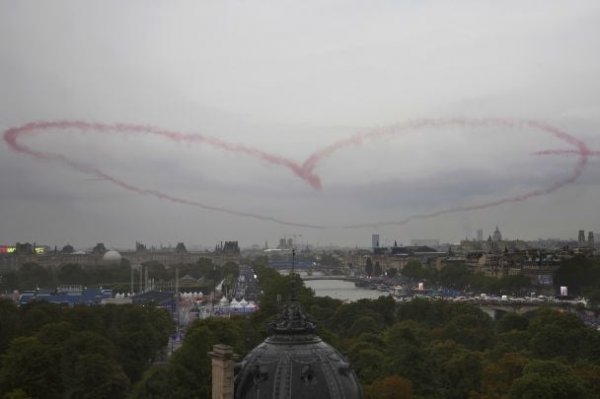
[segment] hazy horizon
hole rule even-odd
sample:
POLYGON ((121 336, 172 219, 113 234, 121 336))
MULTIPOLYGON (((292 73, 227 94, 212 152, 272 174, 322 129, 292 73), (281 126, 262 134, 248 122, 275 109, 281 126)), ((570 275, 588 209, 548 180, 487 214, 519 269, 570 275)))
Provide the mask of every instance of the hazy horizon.
POLYGON ((216 2, 173 1, 168 3, 122 2, 0 0, 0 129, 5 135, 0 150, 0 244, 31 242, 88 247, 99 241, 113 248, 133 247, 137 240, 149 245, 185 243, 210 247, 220 241, 239 240, 243 246, 275 244, 281 236, 296 237, 314 245, 369 246, 371 233, 407 244, 414 238, 432 238, 454 243, 483 229, 486 238, 498 225, 504 236, 513 239, 576 238, 578 230, 599 232, 600 68, 600 4, 594 1, 494 2, 489 1, 427 2, 216 2), (13 129, 44 121, 54 122, 37 128, 13 129))

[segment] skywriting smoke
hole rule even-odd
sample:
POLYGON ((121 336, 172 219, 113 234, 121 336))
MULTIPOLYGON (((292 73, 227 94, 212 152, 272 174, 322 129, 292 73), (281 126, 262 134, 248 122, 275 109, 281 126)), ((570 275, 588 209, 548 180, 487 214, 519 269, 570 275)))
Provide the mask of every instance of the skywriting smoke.
POLYGON ((216 138, 199 134, 190 134, 143 125, 93 123, 81 121, 60 121, 34 122, 5 130, 4 140, 13 151, 41 160, 59 162, 77 171, 95 178, 106 180, 117 186, 140 195, 152 196, 167 201, 201 208, 206 210, 298 227, 321 229, 335 226, 326 226, 300 223, 283 219, 211 205, 199 201, 181 198, 159 190, 143 188, 110 175, 97 168, 73 160, 62 154, 57 154, 33 149, 19 142, 19 138, 24 136, 55 131, 77 131, 85 133, 114 133, 122 135, 150 135, 177 142, 208 145, 216 149, 254 158, 276 166, 285 168, 315 189, 320 190, 322 186, 321 179, 315 171, 320 163, 346 148, 359 146, 382 139, 399 137, 406 134, 420 132, 426 129, 466 128, 473 129, 495 128, 510 129, 531 129, 545 133, 568 144, 572 148, 564 149, 537 151, 536 155, 577 155, 577 161, 571 173, 566 177, 543 188, 538 188, 528 192, 477 204, 450 208, 409 216, 401 220, 392 220, 342 226, 346 228, 358 228, 388 225, 401 225, 416 220, 433 218, 446 214, 479 210, 550 194, 575 181, 581 176, 588 162, 588 156, 600 155, 600 151, 591 151, 583 141, 562 130, 541 121, 495 118, 431 118, 411 121, 374 129, 336 141, 314 152, 301 164, 291 159, 242 144, 232 143, 216 138))

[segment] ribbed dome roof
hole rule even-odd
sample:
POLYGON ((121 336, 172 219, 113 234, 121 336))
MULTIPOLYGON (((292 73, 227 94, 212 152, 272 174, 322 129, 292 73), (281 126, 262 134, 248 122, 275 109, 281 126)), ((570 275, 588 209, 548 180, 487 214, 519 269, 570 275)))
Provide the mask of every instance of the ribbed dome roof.
POLYGON ((304 398, 323 399, 332 398, 347 399, 362 398, 361 390, 355 374, 349 363, 336 349, 324 342, 315 333, 315 324, 308 320, 297 302, 293 301, 284 309, 278 320, 270 324, 270 337, 250 352, 242 362, 240 370, 235 379, 235 399, 257 398, 304 398))

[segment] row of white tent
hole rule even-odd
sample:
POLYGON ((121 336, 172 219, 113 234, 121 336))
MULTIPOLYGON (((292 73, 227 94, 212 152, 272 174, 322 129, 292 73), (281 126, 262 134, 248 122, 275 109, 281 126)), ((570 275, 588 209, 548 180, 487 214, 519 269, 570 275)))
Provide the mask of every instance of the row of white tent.
POLYGON ((197 298, 201 298, 205 295, 201 292, 182 292, 179 294, 180 298, 180 299, 197 298))
POLYGON ((258 307, 257 306, 253 301, 246 301, 243 297, 241 301, 237 301, 235 298, 231 300, 231 303, 225 296, 219 301, 219 305, 221 308, 244 309, 250 310, 254 310, 258 307))

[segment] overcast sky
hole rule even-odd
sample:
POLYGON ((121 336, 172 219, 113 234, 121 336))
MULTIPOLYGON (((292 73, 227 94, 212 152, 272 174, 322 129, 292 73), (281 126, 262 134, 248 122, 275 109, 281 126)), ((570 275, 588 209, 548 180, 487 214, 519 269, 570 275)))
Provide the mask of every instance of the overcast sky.
POLYGON ((177 243, 210 246, 221 240, 239 240, 243 246, 273 244, 284 235, 309 244, 369 245, 371 233, 380 232, 383 244, 427 237, 449 242, 475 236, 478 227, 490 235, 497 224, 507 238, 576 237, 578 229, 600 231, 600 157, 591 155, 579 179, 548 194, 480 210, 450 213, 400 224, 345 228, 349 225, 375 225, 539 192, 571 177, 582 157, 576 154, 533 156, 535 151, 552 149, 578 151, 576 147, 532 126, 445 126, 399 129, 423 118, 499 118, 540 120, 581 140, 592 150, 600 150, 600 7, 599 1, 124 1, 55 1, 0 0, 0 131, 35 121, 75 121, 140 124, 187 134, 198 134, 284 158, 300 168, 300 173, 253 156, 201 143, 177 143, 159 136, 113 131, 44 129, 17 141, 35 151, 65 155, 72 163, 42 160, 12 150, 4 140, 0 144, 0 244, 27 241, 84 248, 99 242, 118 248, 133 247, 136 240, 152 245, 177 243), (314 153, 340 140, 379 129, 401 133, 349 145, 316 163, 309 174, 321 180, 320 190, 301 177, 303 163, 314 153), (99 172, 137 189, 153 191, 145 196, 96 177, 99 172), (236 215, 230 212, 277 219, 282 222, 323 226, 319 230, 236 215), (227 210, 221 212, 167 200, 165 196, 227 210))

